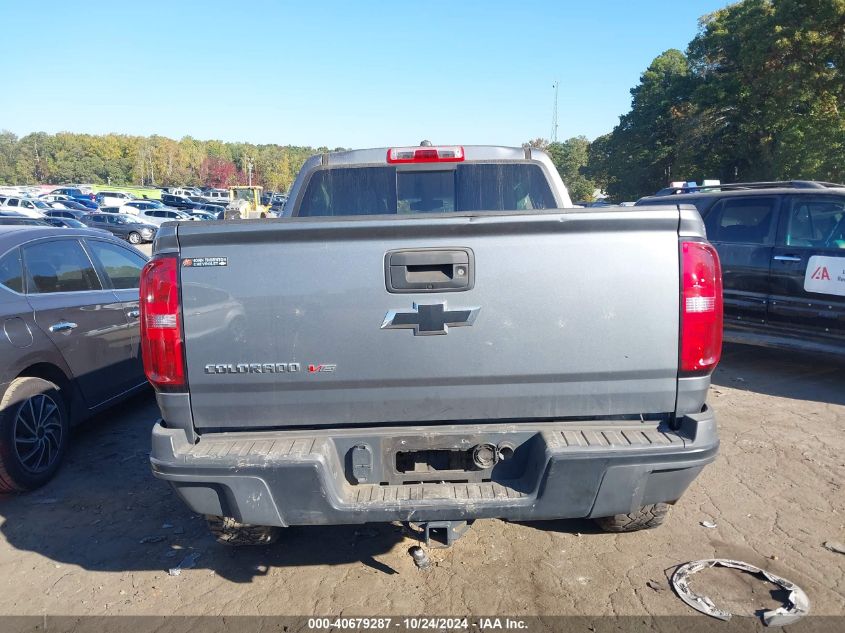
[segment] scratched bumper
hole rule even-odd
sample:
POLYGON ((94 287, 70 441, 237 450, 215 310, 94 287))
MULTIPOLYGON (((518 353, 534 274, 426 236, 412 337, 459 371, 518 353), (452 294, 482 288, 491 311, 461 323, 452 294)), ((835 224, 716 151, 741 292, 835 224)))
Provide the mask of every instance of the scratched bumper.
POLYGON ((202 514, 230 516, 244 523, 263 525, 350 524, 366 522, 456 520, 499 517, 514 520, 597 517, 626 513, 646 504, 677 501, 704 466, 714 460, 719 446, 715 420, 710 410, 684 417, 678 431, 656 421, 627 421, 573 422, 409 427, 359 430, 247 432, 205 434, 193 445, 182 430, 157 424, 153 430, 151 461, 154 476, 169 482, 192 510, 202 514), (443 476, 446 481, 409 481, 418 475, 396 473, 394 452, 397 442, 412 445, 416 438, 428 448, 441 448, 469 442, 507 443, 515 449, 512 457, 489 471, 443 476), (365 444, 371 448, 373 457, 371 483, 353 483, 350 473, 350 447, 365 444))

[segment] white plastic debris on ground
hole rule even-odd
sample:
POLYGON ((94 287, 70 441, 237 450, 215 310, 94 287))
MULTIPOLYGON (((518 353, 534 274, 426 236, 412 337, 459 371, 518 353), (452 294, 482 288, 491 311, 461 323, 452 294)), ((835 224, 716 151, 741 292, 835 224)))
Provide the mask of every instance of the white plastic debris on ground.
POLYGON ((719 566, 737 569, 751 574, 758 575, 790 592, 788 597, 789 605, 762 613, 762 621, 768 626, 785 626, 793 623, 808 613, 810 606, 808 597, 800 587, 789 581, 745 562, 727 559, 708 559, 688 563, 678 568, 672 578, 673 587, 680 598, 691 607, 710 616, 726 621, 731 619, 732 614, 716 606, 709 597, 695 594, 689 587, 689 580, 691 575, 706 569, 719 566))

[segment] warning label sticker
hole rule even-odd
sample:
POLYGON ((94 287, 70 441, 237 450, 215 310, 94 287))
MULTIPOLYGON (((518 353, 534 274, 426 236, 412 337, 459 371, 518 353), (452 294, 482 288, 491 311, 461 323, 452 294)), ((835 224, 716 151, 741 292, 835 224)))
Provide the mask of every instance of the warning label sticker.
POLYGON ((845 257, 812 256, 809 260, 805 275, 804 286, 805 291, 826 294, 845 296, 845 257))

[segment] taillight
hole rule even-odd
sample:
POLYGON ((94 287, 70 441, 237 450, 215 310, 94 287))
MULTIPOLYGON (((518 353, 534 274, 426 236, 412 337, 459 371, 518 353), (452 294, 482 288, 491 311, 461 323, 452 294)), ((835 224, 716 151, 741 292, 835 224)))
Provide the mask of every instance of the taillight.
POLYGON ((464 150, 462 146, 442 146, 436 147, 425 146, 421 147, 410 147, 392 148, 387 151, 387 163, 419 163, 442 162, 459 162, 464 160, 464 150))
POLYGON ((708 243, 684 240, 681 244, 681 324, 680 369, 684 375, 700 375, 712 372, 720 360, 722 341, 723 313, 722 280, 719 258, 715 248, 708 243))
POLYGON ((151 384, 157 389, 164 391, 177 391, 185 388, 185 378, 182 331, 179 310, 179 293, 178 258, 170 256, 153 258, 145 266, 142 272, 140 284, 141 351, 145 373, 151 384))

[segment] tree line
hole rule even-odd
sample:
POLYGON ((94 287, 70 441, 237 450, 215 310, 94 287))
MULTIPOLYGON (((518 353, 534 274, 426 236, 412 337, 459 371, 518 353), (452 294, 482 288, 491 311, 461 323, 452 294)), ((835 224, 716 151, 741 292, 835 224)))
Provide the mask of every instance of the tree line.
MULTIPOLYGON (((672 48, 655 58, 632 90, 632 106, 610 133, 590 141, 581 135, 556 144, 537 138, 528 144, 547 148, 574 200, 590 200, 598 188, 615 200, 633 200, 666 186, 670 181, 715 178, 723 181, 809 179, 845 182, 845 0, 743 0, 701 18, 698 33, 684 52, 672 48)), ((274 190, 287 190, 306 157, 327 148, 262 145, 137 136, 33 133, 20 138, 8 131, 0 133, 0 184, 79 182, 166 186, 179 184, 222 186, 246 182, 251 164, 254 182, 274 190)))
POLYGON ((85 183, 152 186, 195 185, 219 187, 247 183, 251 172, 252 182, 271 190, 283 191, 288 189, 304 161, 312 154, 330 150, 321 148, 203 141, 185 137, 177 141, 163 136, 146 137, 112 134, 94 135, 63 132, 55 134, 33 133, 19 138, 11 132, 3 130, 0 134, 0 184, 34 184, 85 183))
POLYGON ((812 179, 836 182, 845 182, 845 0, 744 0, 701 18, 699 31, 685 51, 669 50, 655 58, 631 92, 632 106, 612 132, 589 142, 582 136, 546 146, 575 199, 587 199, 599 187, 617 201, 632 200, 654 192, 676 180, 719 179, 723 182, 766 180, 812 179))

